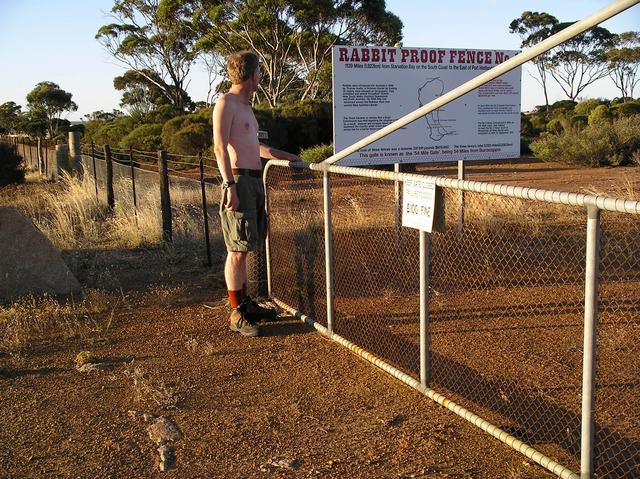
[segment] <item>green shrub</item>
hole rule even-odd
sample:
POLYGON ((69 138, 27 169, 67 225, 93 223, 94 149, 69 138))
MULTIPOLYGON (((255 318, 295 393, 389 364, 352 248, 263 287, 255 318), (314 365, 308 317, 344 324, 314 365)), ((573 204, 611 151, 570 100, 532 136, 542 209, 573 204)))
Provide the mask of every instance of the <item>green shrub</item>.
POLYGON ((546 128, 547 132, 549 132, 555 134, 560 134, 565 131, 564 123, 563 125, 563 120, 558 118, 554 118, 548 122, 546 128))
POLYGON ((607 105, 607 102, 605 100, 596 98, 591 98, 582 101, 575 106, 574 110, 574 114, 588 117, 595 108, 602 105, 607 105))
POLYGON ((571 127, 577 129, 581 129, 587 126, 588 124, 588 117, 584 115, 575 115, 571 117, 570 121, 571 127))
POLYGON ((640 148, 640 116, 617 119, 613 122, 593 123, 579 131, 571 128, 559 134, 544 133, 539 140, 532 142, 530 146, 536 157, 546 161, 554 161, 567 164, 583 165, 592 167, 603 166, 615 166, 630 162, 637 155, 640 148))
POLYGON ((611 112, 609 107, 605 105, 599 105, 590 112, 588 119, 588 125, 596 125, 610 122, 613 116, 611 112))
POLYGON ((91 140, 98 145, 103 145, 108 144, 113 146, 118 145, 121 140, 136 128, 137 125, 131 117, 127 116, 122 116, 101 125, 92 135, 91 140))
POLYGON ((162 132, 162 143, 165 149, 171 153, 190 155, 206 149, 212 144, 211 108, 206 108, 194 113, 173 118, 165 123, 162 132))
POLYGON ((19 155, 14 146, 4 143, 0 143, 0 187, 16 183, 23 183, 25 179, 23 167, 23 158, 19 155))
POLYGON ((302 150, 299 155, 302 160, 308 163, 320 163, 328 158, 333 155, 333 145, 329 144, 323 144, 302 150))
POLYGON ((570 118, 573 114, 575 108, 577 104, 577 102, 570 100, 560 100, 549 106, 549 112, 548 117, 552 119, 555 118, 570 118))
POLYGON ((621 103, 614 105, 611 109, 613 113, 616 118, 624 118, 629 117, 640 114, 640 104, 635 102, 629 102, 627 103, 621 103))
POLYGON ((162 148, 162 144, 161 136, 163 126, 160 124, 144 124, 137 127, 121 139, 118 145, 121 148, 127 149, 132 148, 145 151, 156 151, 162 148))
POLYGON ((194 155, 207 149, 211 144, 212 133, 211 128, 208 124, 196 123, 188 124, 177 131, 171 138, 170 152, 188 155, 194 155))
POLYGON ((330 102, 317 100, 306 100, 276 108, 265 108, 259 107, 255 109, 256 118, 260 129, 268 132, 269 138, 264 142, 271 146, 298 154, 302 149, 309 148, 316 145, 331 142, 333 137, 332 106, 330 102))

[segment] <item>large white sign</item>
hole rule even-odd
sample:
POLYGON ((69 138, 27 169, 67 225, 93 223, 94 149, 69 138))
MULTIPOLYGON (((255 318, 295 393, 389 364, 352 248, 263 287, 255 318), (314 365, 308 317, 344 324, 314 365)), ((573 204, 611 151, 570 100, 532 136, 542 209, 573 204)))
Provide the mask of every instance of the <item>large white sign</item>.
POLYGON ((434 216, 436 191, 435 179, 430 178, 412 178, 403 180, 403 198, 402 225, 408 227, 428 232, 432 232, 434 216))
MULTIPOLYGON (((334 141, 336 153, 341 150, 513 56, 517 51, 428 48, 398 48, 363 46, 336 46, 333 51, 334 141)), ((340 161, 338 165, 361 165, 511 158, 520 156, 520 113, 521 69, 517 68, 454 101, 340 161)))

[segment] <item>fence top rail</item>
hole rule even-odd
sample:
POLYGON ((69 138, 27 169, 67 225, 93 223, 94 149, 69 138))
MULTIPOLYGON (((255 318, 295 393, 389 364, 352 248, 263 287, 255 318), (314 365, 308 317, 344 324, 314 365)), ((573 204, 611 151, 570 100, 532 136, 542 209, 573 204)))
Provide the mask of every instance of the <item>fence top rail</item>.
POLYGON ((309 164, 302 162, 293 163, 283 160, 270 160, 265 167, 264 174, 265 184, 268 171, 272 166, 277 166, 312 170, 321 172, 326 171, 339 174, 379 179, 404 181, 408 179, 422 179, 429 178, 434 180, 437 186, 465 191, 490 194, 500 196, 533 200, 544 202, 584 207, 593 206, 605 211, 635 214, 640 215, 640 201, 578 193, 549 190, 484 182, 463 180, 434 176, 405 173, 396 173, 370 169, 320 164, 309 164))

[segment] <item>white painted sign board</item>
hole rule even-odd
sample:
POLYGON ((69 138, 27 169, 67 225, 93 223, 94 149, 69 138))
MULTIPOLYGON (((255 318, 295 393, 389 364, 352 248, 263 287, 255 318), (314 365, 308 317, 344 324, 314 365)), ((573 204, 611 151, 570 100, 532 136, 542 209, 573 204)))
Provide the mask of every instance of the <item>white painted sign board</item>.
MULTIPOLYGON (((399 48, 364 46, 335 46, 333 52, 334 148, 337 153, 341 150, 515 55, 517 51, 433 48, 399 48)), ((517 68, 454 101, 340 161, 338 164, 355 166, 396 163, 415 163, 463 160, 483 160, 520 157, 521 68, 517 68)))
POLYGON ((436 185, 434 179, 426 178, 411 178, 403 180, 403 201, 402 226, 408 227, 428 232, 432 232, 434 216, 436 192, 436 185))

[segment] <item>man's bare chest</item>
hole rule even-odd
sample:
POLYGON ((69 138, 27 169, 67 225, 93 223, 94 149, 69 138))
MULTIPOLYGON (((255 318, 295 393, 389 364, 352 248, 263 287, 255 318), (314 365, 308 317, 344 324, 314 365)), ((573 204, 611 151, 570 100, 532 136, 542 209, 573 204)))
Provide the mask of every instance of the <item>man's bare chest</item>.
POLYGON ((246 107, 238 110, 234 116, 231 129, 232 136, 257 136, 258 130, 258 124, 254 114, 250 107, 246 107))

